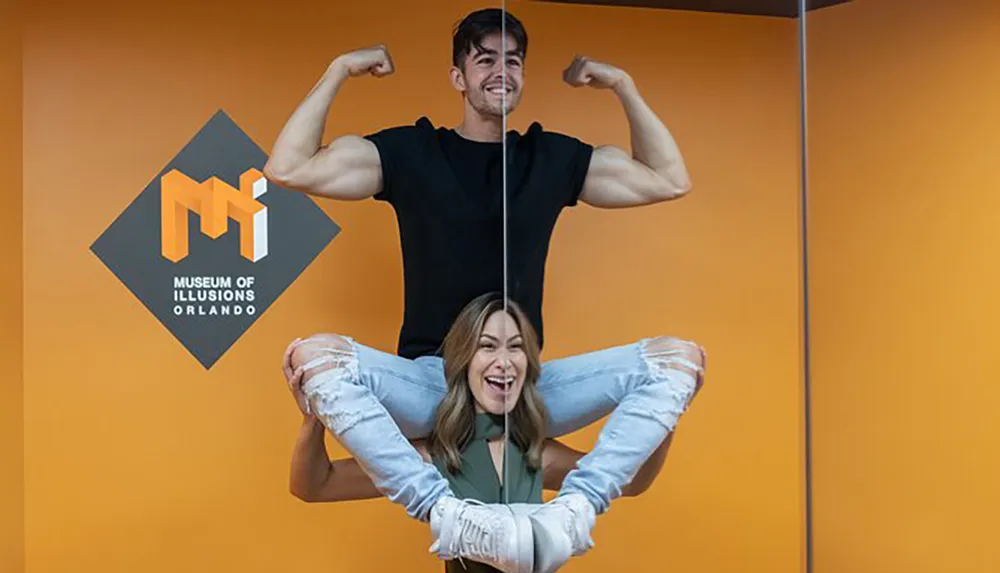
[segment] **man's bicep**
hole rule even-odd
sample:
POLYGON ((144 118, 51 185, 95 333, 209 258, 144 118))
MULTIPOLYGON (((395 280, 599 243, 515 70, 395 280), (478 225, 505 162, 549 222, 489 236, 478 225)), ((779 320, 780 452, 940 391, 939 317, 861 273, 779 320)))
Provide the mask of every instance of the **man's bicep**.
POLYGON ((374 196, 383 190, 383 175, 382 160, 379 149, 372 141, 358 135, 347 135, 338 138, 322 149, 314 159, 316 163, 311 183, 320 195, 343 200, 361 200, 374 196))
POLYGON ((648 168, 633 159, 629 153, 618 147, 610 145, 596 147, 591 158, 580 196, 580 200, 592 206, 602 208, 622 208, 643 205, 651 202, 644 190, 654 183, 655 174, 648 168))
POLYGON ((322 147, 310 158, 290 172, 281 174, 273 174, 271 180, 289 189, 327 198, 342 200, 361 200, 374 195, 380 191, 382 186, 381 160, 377 149, 373 143, 355 135, 345 135, 322 147))

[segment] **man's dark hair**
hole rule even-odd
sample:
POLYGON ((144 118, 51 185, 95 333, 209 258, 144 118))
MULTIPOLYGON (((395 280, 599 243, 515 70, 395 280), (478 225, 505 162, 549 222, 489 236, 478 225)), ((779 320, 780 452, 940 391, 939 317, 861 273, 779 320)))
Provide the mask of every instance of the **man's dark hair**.
POLYGON ((496 8, 491 8, 470 13, 455 27, 453 35, 453 62, 455 66, 461 68, 467 56, 475 50, 480 51, 484 50, 482 43, 486 36, 496 33, 501 33, 505 27, 505 31, 513 37, 516 43, 516 52, 522 59, 526 57, 528 40, 527 33, 523 25, 517 18, 507 11, 496 8))

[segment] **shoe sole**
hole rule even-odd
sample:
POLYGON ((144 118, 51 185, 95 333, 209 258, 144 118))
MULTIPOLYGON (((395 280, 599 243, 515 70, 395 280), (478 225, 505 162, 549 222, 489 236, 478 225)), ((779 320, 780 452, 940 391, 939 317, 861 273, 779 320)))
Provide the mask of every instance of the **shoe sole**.
POLYGON ((534 555, 535 551, 534 544, 533 526, 527 515, 514 515, 514 519, 516 527, 516 536, 518 563, 517 573, 533 573, 534 565, 534 555))

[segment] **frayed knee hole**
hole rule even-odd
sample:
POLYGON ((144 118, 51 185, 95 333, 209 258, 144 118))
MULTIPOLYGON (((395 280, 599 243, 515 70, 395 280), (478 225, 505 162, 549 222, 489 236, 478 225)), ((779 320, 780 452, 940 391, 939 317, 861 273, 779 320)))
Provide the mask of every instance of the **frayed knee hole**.
POLYGON ((704 370, 704 358, 700 347, 695 343, 671 337, 659 337, 646 341, 642 348, 644 359, 687 374, 693 377, 698 377, 704 370))
POLYGON ((356 360, 356 353, 349 341, 337 335, 326 334, 311 337, 301 342, 293 349, 290 360, 292 369, 296 371, 304 371, 303 379, 306 381, 320 373, 339 368, 349 370, 352 362, 356 360))

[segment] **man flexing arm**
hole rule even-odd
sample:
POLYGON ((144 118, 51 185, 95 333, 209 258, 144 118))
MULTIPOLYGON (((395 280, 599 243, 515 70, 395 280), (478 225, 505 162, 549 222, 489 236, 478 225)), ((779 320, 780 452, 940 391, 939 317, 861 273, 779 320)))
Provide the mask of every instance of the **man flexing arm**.
POLYGON ((324 147, 322 141, 325 123, 333 100, 349 77, 369 75, 380 78, 393 73, 393 63, 387 50, 383 45, 347 53, 336 58, 287 122, 273 146, 272 153, 264 169, 264 175, 271 181, 285 188, 327 198, 355 201, 372 197, 382 189, 382 173, 379 153, 374 143, 358 135, 343 135, 324 147))
POLYGON ((610 144, 595 148, 580 197, 582 201, 595 207, 616 208, 639 206, 680 198, 691 190, 691 181, 678 146, 668 129, 643 99, 631 77, 624 71, 609 64, 578 56, 564 72, 564 81, 574 87, 588 86, 600 89, 610 89, 617 95, 622 104, 629 123, 632 154, 610 144))
MULTIPOLYGON (((430 550, 443 560, 463 559, 485 563, 505 573, 530 572, 534 551, 531 543, 516 543, 519 534, 532 531, 526 517, 514 515, 504 504, 476 504, 457 498, 437 468, 428 462, 407 438, 426 434, 447 382, 432 356, 420 361, 383 352, 338 334, 322 333, 292 343, 285 352, 286 379, 294 371, 301 372, 302 392, 296 398, 307 419, 300 433, 300 441, 313 449, 298 451, 293 463, 292 492, 312 498, 316 484, 332 479, 338 496, 360 500, 378 493, 403 506, 410 516, 430 524, 433 540, 430 550), (358 462, 333 464, 319 460, 325 427, 358 462), (473 530, 480 533, 473 538, 462 533, 473 530)), ((274 145, 263 173, 270 181, 290 190, 335 200, 358 201, 374 197, 388 199, 395 185, 391 180, 392 148, 403 154, 419 145, 410 126, 393 127, 373 136, 342 135, 323 147, 323 130, 332 102, 348 78, 366 75, 385 77, 393 72, 393 63, 384 45, 347 53, 334 60, 286 123, 274 145)))

